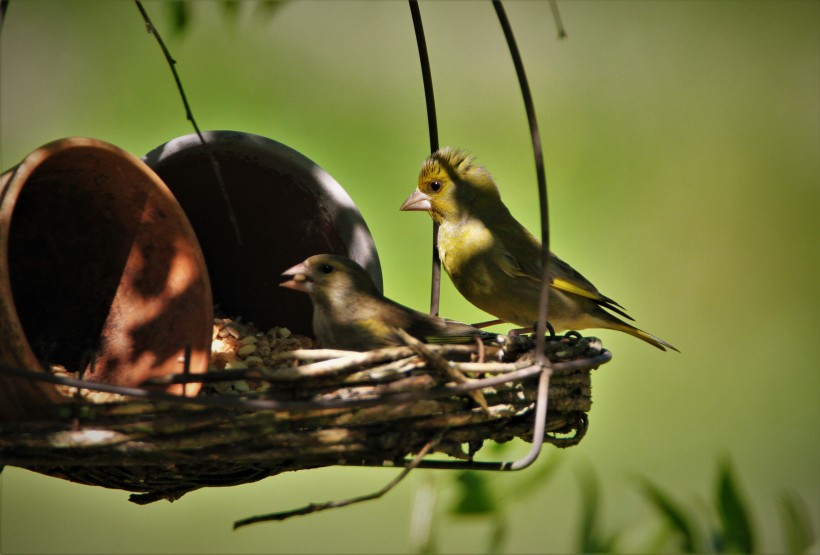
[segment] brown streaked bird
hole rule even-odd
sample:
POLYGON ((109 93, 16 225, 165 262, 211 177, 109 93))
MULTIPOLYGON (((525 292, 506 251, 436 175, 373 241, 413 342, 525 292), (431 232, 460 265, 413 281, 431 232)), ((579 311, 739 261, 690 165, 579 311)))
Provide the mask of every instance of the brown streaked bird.
MULTIPOLYGON (((458 291, 474 305, 503 321, 526 327, 531 326, 538 320, 538 302, 541 284, 541 242, 515 219, 502 201, 499 191, 490 173, 463 151, 446 147, 432 154, 424 163, 419 175, 417 188, 401 206, 402 211, 427 211, 439 225, 437 244, 442 263, 458 291)), ((618 330, 638 338, 662 350, 677 349, 665 341, 626 322, 613 314, 632 320, 618 303, 599 292, 593 284, 569 265, 551 253, 549 272, 551 288, 549 294, 548 321, 556 330, 598 328, 618 330)))
POLYGON ((314 308, 313 319, 314 334, 322 347, 363 351, 387 346, 404 344, 395 332, 396 328, 402 329, 419 340, 432 343, 469 343, 477 337, 483 340, 489 340, 498 336, 465 324, 436 317, 413 310, 386 297, 378 290, 365 270, 351 259, 336 255, 318 254, 283 272, 282 276, 291 278, 279 285, 309 294, 314 308))

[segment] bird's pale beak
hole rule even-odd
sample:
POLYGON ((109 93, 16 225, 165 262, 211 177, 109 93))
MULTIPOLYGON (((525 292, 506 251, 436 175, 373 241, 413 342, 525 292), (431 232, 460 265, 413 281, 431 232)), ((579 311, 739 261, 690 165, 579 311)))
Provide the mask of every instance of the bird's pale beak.
POLYGON ((429 211, 431 207, 429 196, 416 189, 405 201, 400 208, 401 211, 429 211))
POLYGON ((304 262, 290 268, 281 274, 282 277, 289 277, 290 279, 279 284, 280 286, 312 294, 314 286, 314 282, 311 276, 311 268, 304 262))

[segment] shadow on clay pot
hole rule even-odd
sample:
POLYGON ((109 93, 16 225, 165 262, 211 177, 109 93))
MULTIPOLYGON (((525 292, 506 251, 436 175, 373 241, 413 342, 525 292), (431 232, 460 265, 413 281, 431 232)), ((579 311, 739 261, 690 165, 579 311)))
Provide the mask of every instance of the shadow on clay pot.
MULTIPOLYGON (((149 378, 182 371, 185 346, 191 346, 190 372, 203 372, 207 370, 213 309, 207 273, 197 240, 184 214, 165 185, 142 161, 114 146, 94 139, 70 138, 53 142, 33 152, 0 180, 0 324, 2 328, 0 363, 30 370, 43 370, 43 365, 58 364, 76 372, 91 351, 95 354, 93 367, 87 366, 84 379, 134 387, 149 378)), ((20 378, 0 377, 0 420, 33 415, 38 407, 58 399, 52 386, 24 384, 20 378)), ((186 393, 195 395, 198 385, 187 385, 186 393)), ((180 386, 171 386, 168 391, 182 393, 180 386)))
POLYGON ((197 235, 208 267, 215 303, 229 316, 242 315, 245 321, 252 321, 262 330, 275 326, 285 326, 298 333, 312 335, 312 306, 307 296, 279 287, 281 272, 314 254, 331 253, 349 256, 364 266, 381 291, 382 278, 377 252, 366 224, 350 197, 330 175, 302 154, 276 141, 253 134, 230 131, 211 131, 203 134, 219 166, 241 233, 242 245, 238 244, 226 205, 205 149, 195 134, 179 137, 154 149, 143 158, 170 188, 185 211, 197 235))

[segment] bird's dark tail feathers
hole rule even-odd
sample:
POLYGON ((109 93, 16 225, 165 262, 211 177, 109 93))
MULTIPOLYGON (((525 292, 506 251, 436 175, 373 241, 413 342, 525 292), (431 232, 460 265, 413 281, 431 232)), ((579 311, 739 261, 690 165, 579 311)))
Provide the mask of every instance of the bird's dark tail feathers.
POLYGON ((624 322, 617 320, 617 322, 607 322, 607 328, 613 329, 627 333, 652 345, 664 351, 669 349, 680 352, 677 348, 658 337, 624 322))

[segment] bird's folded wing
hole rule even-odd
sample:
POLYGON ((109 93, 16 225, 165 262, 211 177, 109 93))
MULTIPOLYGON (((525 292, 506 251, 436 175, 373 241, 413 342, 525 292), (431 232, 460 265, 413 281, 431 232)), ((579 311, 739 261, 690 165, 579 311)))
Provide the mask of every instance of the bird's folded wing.
MULTIPOLYGON (((612 299, 602 294, 582 275, 566 263, 556 256, 552 255, 550 262, 551 287, 555 289, 590 299, 610 310, 628 319, 633 320, 623 309, 621 305, 612 299)), ((541 277, 540 253, 533 252, 532 245, 528 245, 530 252, 523 256, 516 256, 500 242, 496 244, 497 255, 495 259, 498 267, 508 275, 518 278, 524 278, 530 281, 540 283, 541 277), (534 265, 533 260, 537 261, 534 265)))

